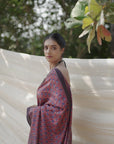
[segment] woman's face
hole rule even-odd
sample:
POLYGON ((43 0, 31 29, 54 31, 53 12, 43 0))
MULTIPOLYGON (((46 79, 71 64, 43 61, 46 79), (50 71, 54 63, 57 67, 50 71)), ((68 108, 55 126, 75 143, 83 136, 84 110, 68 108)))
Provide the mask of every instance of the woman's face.
POLYGON ((61 49, 58 43, 55 41, 51 39, 47 39, 44 43, 44 54, 48 62, 54 64, 58 63, 61 59, 61 57, 64 51, 64 48, 61 49))

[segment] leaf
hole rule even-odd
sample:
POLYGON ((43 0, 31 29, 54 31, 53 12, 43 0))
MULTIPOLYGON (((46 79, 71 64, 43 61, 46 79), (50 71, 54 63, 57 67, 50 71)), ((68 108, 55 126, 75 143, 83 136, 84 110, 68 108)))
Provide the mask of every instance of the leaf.
POLYGON ((87 2, 85 0, 84 2, 78 1, 75 6, 72 10, 71 13, 71 17, 74 18, 74 17, 81 20, 85 17, 84 15, 85 7, 87 4, 87 2))
POLYGON ((90 31, 87 39, 88 51, 90 54, 90 49, 91 43, 95 36, 95 25, 92 30, 91 28, 91 31, 90 31))
POLYGON ((100 29, 101 33, 101 38, 109 42, 111 42, 112 39, 111 34, 102 24, 100 27, 101 31, 100 29))
POLYGON ((97 31, 97 40, 100 46, 101 44, 102 46, 102 42, 100 32, 101 34, 100 30, 100 26, 98 26, 97 31))
POLYGON ((96 31, 99 25, 104 25, 105 23, 104 15, 104 11, 102 9, 99 20, 97 23, 96 27, 96 31))
POLYGON ((112 39, 111 34, 103 25, 99 25, 97 31, 97 38, 99 45, 102 45, 102 40, 101 39, 105 40, 106 41, 111 42, 112 39))
POLYGON ((89 34, 90 28, 91 27, 86 28, 79 36, 79 38, 80 38, 87 34, 88 32, 89 34))
POLYGON ((65 21, 67 22, 64 22, 64 23, 66 27, 67 29, 68 27, 68 29, 73 27, 77 27, 81 25, 82 25, 82 21, 80 20, 78 20, 74 18, 70 18, 65 21))
POLYGON ((105 21, 104 23, 104 11, 102 10, 101 12, 99 24, 102 25, 104 25, 105 21))
POLYGON ((86 28, 88 26, 93 23, 93 20, 89 17, 87 17, 83 19, 83 22, 82 29, 86 28))
POLYGON ((89 0, 89 10, 91 18, 94 20, 100 15, 102 8, 102 6, 98 4, 95 0, 89 0))
POLYGON ((89 9, 87 5, 85 8, 85 12, 83 13, 87 14, 89 11, 89 9))

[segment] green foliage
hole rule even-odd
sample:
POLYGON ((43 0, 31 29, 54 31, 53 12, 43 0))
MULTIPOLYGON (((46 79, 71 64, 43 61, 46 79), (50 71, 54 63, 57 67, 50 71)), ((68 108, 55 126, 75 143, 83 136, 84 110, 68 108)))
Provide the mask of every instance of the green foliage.
POLYGON ((86 7, 88 3, 87 4, 87 0, 82 1, 80 0, 76 3, 76 4, 74 8, 72 9, 71 16, 73 18, 77 18, 75 19, 81 20, 85 17, 84 13, 85 11, 85 7, 86 7))
POLYGON ((70 18, 66 20, 65 25, 68 29, 69 28, 74 27, 74 28, 79 27, 82 23, 83 22, 79 20, 74 18, 70 18))
POLYGON ((107 5, 104 5, 104 10, 105 16, 105 20, 107 23, 111 23, 114 24, 114 2, 112 3, 107 3, 107 5), (108 12, 107 10, 108 8, 108 12))
MULTIPOLYGON (((71 19, 73 16, 73 21, 75 21, 75 22, 72 26, 69 22, 67 27, 67 20, 65 24, 67 28, 70 28, 79 26, 79 22, 77 23, 76 24, 76 20, 80 20, 81 23, 82 21, 82 29, 84 29, 84 31, 78 36, 81 37, 87 34, 88 34, 87 42, 88 48, 89 53, 90 53, 90 49, 91 43, 93 39, 95 36, 95 29, 98 34, 97 35, 97 39, 101 39, 99 37, 101 36, 103 40, 105 40, 109 42, 111 41, 111 36, 109 31, 104 27, 102 26, 106 23, 104 22, 108 22, 113 23, 114 21, 114 4, 110 1, 104 0, 106 1, 98 0, 88 0, 90 1, 82 0, 78 0, 78 1, 73 9, 72 8, 71 15, 71 19), (98 28, 99 26, 103 27, 102 33, 98 28)), ((102 44, 101 41, 98 40, 98 42, 100 45, 102 44)), ((72 21, 71 22, 72 24, 72 21)))
POLYGON ((88 14, 94 21, 98 20, 102 9, 102 6, 97 3, 96 0, 90 0, 88 4, 89 14, 88 14))
MULTIPOLYGON (((46 0, 35 0, 37 1, 29 0, 14 0, 6 1, 0 0, 0 47, 6 49, 14 51, 27 53, 35 55, 43 55, 43 41, 45 36, 49 33, 54 32, 58 32, 62 34, 66 41, 66 49, 64 55, 64 57, 81 58, 99 58, 110 57, 109 46, 103 39, 101 48, 98 44, 96 44, 97 39, 95 38, 93 39, 92 44, 91 51, 91 55, 89 55, 86 46, 87 33, 89 33, 92 27, 93 26, 89 27, 88 26, 84 28, 84 32, 82 34, 83 19, 87 17, 88 11, 87 5, 88 0, 82 0, 78 1, 79 3, 78 7, 75 5, 76 1, 71 1, 67 0, 63 1, 59 0, 48 1, 46 9, 44 7, 45 3, 46 5, 46 0), (82 10, 75 14, 75 10, 74 6, 78 8, 80 7, 82 10), (67 25, 69 29, 68 30, 64 24, 64 23, 68 18, 67 25), (68 19, 70 15, 73 8, 74 8, 74 12, 72 12, 72 18, 68 19), (86 36, 80 39, 78 37, 80 34, 80 37, 84 36, 86 36), (44 8, 43 11, 40 11, 40 8, 44 8), (61 11, 61 12, 60 16, 58 13, 61 11), (44 17, 43 18, 42 13, 44 13, 44 17), (38 12, 35 12, 37 8, 38 12)), ((113 10, 113 6, 111 9, 109 14, 108 12, 106 16, 105 8, 104 6, 105 19, 106 18, 108 22, 112 19, 111 10, 113 10), (109 17, 110 14, 110 19, 109 17)), ((110 3, 109 6, 110 8, 110 3)))
POLYGON ((94 39, 95 35, 95 27, 94 25, 93 29, 90 30, 87 40, 88 50, 90 54, 90 49, 91 41, 94 39))
POLYGON ((27 49, 27 45, 29 45, 28 38, 23 35, 29 35, 30 27, 30 25, 34 23, 36 21, 37 17, 34 11, 33 10, 34 4, 34 0, 33 2, 29 0, 30 1, 26 1, 20 0, 21 1, 16 0, 12 0, 8 1, 0 0, 0 47, 2 48, 9 49, 15 51, 19 51, 26 52, 27 49))

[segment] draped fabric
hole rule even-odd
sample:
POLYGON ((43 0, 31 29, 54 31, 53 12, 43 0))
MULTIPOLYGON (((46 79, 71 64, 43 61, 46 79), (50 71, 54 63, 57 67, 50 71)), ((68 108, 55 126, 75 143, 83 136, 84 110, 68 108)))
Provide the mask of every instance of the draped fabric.
MULTIPOLYGON (((73 107, 72 120, 72 144, 114 144, 114 59, 74 59, 68 58, 70 59, 64 58, 70 75, 73 107)), ((0 49, 0 144, 27 144, 29 133, 30 128, 26 120, 26 108, 30 106, 36 104, 36 92, 38 87, 41 83, 44 78, 49 71, 48 63, 46 61, 44 57, 8 51, 6 50, 0 49)))
POLYGON ((39 87, 37 91, 37 106, 29 107, 28 113, 28 117, 30 117, 30 127, 31 125, 29 139, 28 144, 71 144, 72 142, 71 126, 72 118, 71 100, 69 102, 65 92, 67 88, 67 94, 70 99, 71 99, 71 95, 70 88, 69 84, 65 80, 63 76, 62 82, 63 80, 65 83, 66 89, 64 89, 60 79, 59 79, 58 75, 63 74, 56 68, 54 70, 53 68, 46 78, 39 87))

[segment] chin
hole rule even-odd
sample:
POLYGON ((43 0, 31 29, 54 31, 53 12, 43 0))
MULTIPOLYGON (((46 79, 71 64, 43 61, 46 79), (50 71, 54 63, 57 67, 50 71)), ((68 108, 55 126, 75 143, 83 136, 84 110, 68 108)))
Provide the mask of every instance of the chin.
POLYGON ((46 58, 47 61, 51 63, 52 63, 54 62, 50 59, 48 59, 46 58))

